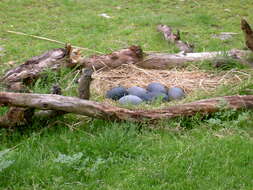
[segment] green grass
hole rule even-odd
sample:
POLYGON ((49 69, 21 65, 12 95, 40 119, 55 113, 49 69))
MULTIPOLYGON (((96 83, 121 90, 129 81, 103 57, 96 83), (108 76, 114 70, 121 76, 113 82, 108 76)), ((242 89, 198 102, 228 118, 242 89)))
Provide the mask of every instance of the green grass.
POLYGON ((29 129, 24 130, 22 134, 15 132, 11 135, 3 131, 2 148, 7 145, 16 146, 5 160, 14 160, 14 163, 0 174, 2 188, 19 189, 66 189, 70 188, 79 189, 183 189, 252 189, 253 133, 246 132, 253 123, 249 118, 253 116, 252 112, 236 114, 236 121, 230 121, 231 117, 226 119, 217 117, 215 121, 208 119, 189 130, 183 126, 180 130, 172 130, 178 122, 164 124, 164 129, 150 130, 144 128, 140 131, 134 124, 113 124, 100 121, 94 121, 88 125, 82 123, 76 130, 72 131, 61 124, 55 124, 53 128, 43 128, 40 132, 29 129), (218 125, 222 120, 222 126, 218 125))
MULTIPOLYGON (((218 189, 223 190, 232 189, 253 190, 253 112, 244 110, 240 111, 232 111, 217 112, 205 117, 179 118, 150 125, 146 124, 140 125, 129 123, 113 123, 70 114, 46 121, 42 120, 35 120, 31 125, 12 130, 0 129, 0 151, 10 149, 6 154, 0 156, 0 189, 146 189, 194 189, 218 189)), ((245 17, 252 23, 253 18, 252 11, 253 6, 250 0, 229 0, 221 1, 215 0, 191 1, 175 0, 171 1, 163 0, 136 0, 132 1, 120 0, 116 1, 108 0, 2 0, 0 4, 0 46, 4 48, 4 56, 0 56, 0 74, 14 66, 7 63, 14 60, 17 65, 33 56, 38 55, 47 50, 61 46, 57 44, 24 36, 14 35, 5 31, 12 30, 50 38, 106 53, 134 44, 141 45, 144 51, 178 52, 174 45, 166 43, 156 29, 157 24, 166 24, 181 29, 183 39, 196 45, 196 51, 222 51, 234 48, 243 49, 245 45, 240 26, 240 18, 245 17), (221 32, 235 32, 239 34, 230 39, 223 41, 210 37, 221 32), (114 17, 110 20, 97 15, 104 13, 114 17)), ((213 93, 198 92, 186 98, 183 102, 224 95, 245 94, 252 94, 253 90, 252 79, 252 70, 228 59, 233 68, 227 67, 220 69, 213 69, 207 61, 194 65, 213 74, 220 74, 232 69, 244 72, 247 76, 244 81, 236 86, 232 84, 220 87, 213 93)), ((75 70, 63 69, 58 73, 47 70, 31 89, 38 93, 49 93, 52 84, 59 83, 63 90, 64 95, 76 96, 77 85, 73 81, 75 70)), ((159 107, 160 103, 156 102, 146 108, 159 107)), ((101 97, 94 95, 92 99, 101 101, 101 97)), ((86 51, 82 54, 91 55, 93 51, 86 51)), ((1 115, 5 112, 7 108, 1 108, 1 115)))

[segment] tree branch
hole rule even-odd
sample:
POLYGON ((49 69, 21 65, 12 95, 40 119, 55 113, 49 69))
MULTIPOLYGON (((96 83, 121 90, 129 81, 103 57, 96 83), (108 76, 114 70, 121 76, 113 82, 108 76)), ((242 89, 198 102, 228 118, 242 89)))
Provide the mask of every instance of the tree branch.
POLYGON ((198 113, 203 115, 208 114, 222 110, 229 109, 253 109, 253 95, 237 96, 228 96, 216 98, 206 99, 189 103, 173 106, 161 109, 149 110, 136 110, 121 108, 114 106, 102 103, 92 101, 84 100, 78 98, 72 97, 67 97, 58 95, 44 94, 11 93, 7 92, 0 92, 0 104, 10 106, 27 107, 40 109, 45 110, 55 110, 64 111, 68 113, 73 113, 87 116, 95 118, 108 120, 115 121, 132 121, 141 122, 154 121, 164 119, 168 119, 183 116, 192 116, 198 113))
POLYGON ((172 28, 166 25, 158 25, 157 28, 158 31, 162 33, 166 41, 167 41, 174 44, 178 47, 181 52, 188 53, 192 53, 194 48, 195 47, 191 44, 182 41, 180 36, 180 32, 178 29, 176 34, 174 33, 172 28))

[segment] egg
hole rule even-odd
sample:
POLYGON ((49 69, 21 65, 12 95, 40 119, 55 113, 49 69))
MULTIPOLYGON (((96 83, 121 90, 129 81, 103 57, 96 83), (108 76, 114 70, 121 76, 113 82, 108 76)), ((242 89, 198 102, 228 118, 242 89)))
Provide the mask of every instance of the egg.
POLYGON ((150 92, 160 92, 166 94, 167 94, 167 90, 165 86, 162 84, 157 82, 153 82, 151 83, 147 86, 147 90, 150 92))
POLYGON ((133 86, 133 87, 127 89, 127 91, 129 95, 133 95, 137 96, 142 99, 144 100, 147 92, 147 90, 143 88, 137 86, 133 86))
POLYGON ((128 104, 137 105, 142 103, 143 101, 142 99, 137 96, 133 95, 127 95, 119 99, 119 103, 122 104, 128 104))
POLYGON ((127 88, 121 87, 116 87, 114 88, 113 88, 108 91, 107 90, 106 97, 107 98, 109 98, 114 100, 118 100, 122 97, 128 94, 127 90, 125 89, 127 88))
POLYGON ((169 88, 168 92, 168 96, 169 100, 179 100, 184 98, 185 96, 184 90, 182 88, 176 87, 171 87, 173 88, 169 88))
POLYGON ((153 101, 159 99, 160 99, 164 101, 168 101, 169 99, 167 94, 160 92, 149 92, 146 94, 145 101, 153 101))

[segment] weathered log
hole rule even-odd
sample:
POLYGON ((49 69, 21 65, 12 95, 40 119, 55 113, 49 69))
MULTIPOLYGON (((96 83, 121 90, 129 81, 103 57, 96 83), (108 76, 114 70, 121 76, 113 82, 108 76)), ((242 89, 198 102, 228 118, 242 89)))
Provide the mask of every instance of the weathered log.
POLYGON ((41 72, 42 72, 47 69, 57 69, 61 67, 62 66, 74 66, 78 63, 73 63, 72 59, 71 61, 72 55, 72 49, 70 45, 66 45, 66 47, 64 48, 59 48, 48 51, 42 54, 43 55, 36 56, 28 60, 24 63, 17 67, 6 72, 4 76, 1 78, 1 82, 6 85, 9 90, 19 91, 25 86, 23 85, 28 85, 32 83, 40 76, 41 72))
POLYGON ((118 67, 124 64, 134 64, 142 60, 143 56, 143 52, 141 48, 139 46, 135 46, 133 45, 128 48, 113 52, 111 54, 96 56, 98 55, 94 55, 88 58, 86 58, 80 59, 80 63, 83 67, 87 68, 91 68, 95 70, 97 70, 103 68, 109 68, 109 69, 118 67))
MULTIPOLYGON (((25 125, 31 122, 33 116, 35 115, 36 117, 45 118, 51 118, 65 114, 65 112, 64 111, 52 110, 46 110, 35 112, 36 111, 32 108, 12 107, 10 107, 8 111, 2 116, 0 116, 0 126, 6 128, 13 128, 17 126, 25 125)), ((61 87, 60 89, 59 85, 53 85, 53 86, 50 93, 55 94, 61 95, 61 87)))
POLYGON ((122 108, 102 103, 92 101, 84 100, 78 98, 72 97, 67 97, 58 95, 44 94, 11 93, 9 92, 0 92, 0 104, 11 106, 27 107, 40 109, 45 110, 55 110, 64 111, 68 113, 73 113, 101 119, 116 121, 130 121, 143 122, 154 121, 163 119, 167 119, 184 116, 192 116, 196 114, 208 114, 222 110, 229 109, 253 109, 253 95, 235 96, 227 96, 215 98, 201 100, 190 103, 167 107, 167 108, 151 110, 137 110, 122 108))
POLYGON ((182 41, 180 36, 180 32, 178 29, 176 34, 174 33, 172 28, 166 25, 158 25, 157 28, 158 31, 162 33, 165 39, 166 40, 171 43, 175 44, 179 49, 181 52, 188 53, 192 53, 194 48, 195 47, 191 44, 182 41))
MULTIPOLYGON (((51 50, 39 56, 34 57, 17 67, 8 71, 1 79, 1 83, 5 86, 7 91, 18 92, 29 92, 27 86, 35 81, 45 69, 57 69, 64 65, 65 66, 73 66, 75 63, 72 58, 75 54, 72 53, 73 49, 70 45, 66 45, 65 49, 61 48, 51 50)), ((35 111, 27 108, 10 107, 6 114, 0 117, 0 126, 7 127, 13 127, 27 124, 31 119, 35 111)), ((59 115, 58 111, 52 111, 53 115, 59 115)))
POLYGON ((79 86, 78 90, 79 94, 79 98, 89 100, 90 96, 90 85, 92 80, 92 76, 93 70, 91 69, 85 68, 87 69, 83 69, 81 78, 80 78, 79 82, 79 86))
POLYGON ((88 58, 81 58, 80 52, 71 48, 72 47, 67 45, 65 49, 60 48, 49 51, 40 56, 35 57, 27 61, 23 64, 7 72, 2 79, 2 82, 8 85, 8 88, 16 92, 18 91, 26 85, 32 82, 39 77, 42 71, 49 68, 53 69, 57 69, 63 66, 72 67, 78 65, 85 68, 90 68, 94 70, 98 70, 104 68, 115 68, 125 64, 135 64, 143 68, 150 69, 167 69, 175 67, 185 66, 188 62, 194 62, 206 60, 213 60, 219 56, 223 56, 225 55, 229 58, 235 59, 243 63, 245 63, 246 58, 250 52, 241 50, 233 50, 225 52, 211 52, 189 53, 170 54, 166 53, 143 53, 142 49, 138 46, 132 46, 126 49, 119 50, 114 52, 110 54, 97 56, 92 56, 88 58))
POLYGON ((176 54, 160 53, 142 53, 141 47, 135 46, 131 46, 130 48, 117 51, 107 55, 94 56, 87 58, 80 59, 80 65, 86 68, 93 68, 94 70, 98 70, 104 68, 110 69, 118 67, 125 64, 136 64, 136 65, 146 69, 168 69, 176 67, 179 67, 187 65, 187 63, 207 60, 211 61, 215 59, 220 56, 226 57, 232 59, 234 59, 244 64, 247 63, 246 58, 250 52, 241 50, 232 50, 225 52, 211 52, 189 53, 180 53, 176 54))
POLYGON ((245 19, 241 19, 241 28, 243 32, 244 33, 246 46, 252 51, 253 51, 253 32, 250 26, 246 20, 245 19))
MULTIPOLYGON (((59 116, 60 116, 66 113, 67 112, 56 110, 41 110, 39 111, 34 113, 35 117, 37 117, 41 119, 42 117, 42 119, 53 118, 59 116)), ((62 95, 62 92, 61 88, 58 84, 54 84, 51 89, 51 94, 62 95)))
POLYGON ((47 68, 55 68, 59 66, 59 62, 56 61, 60 60, 65 57, 66 53, 66 50, 62 48, 57 48, 59 49, 54 49, 47 52, 39 56, 34 57, 17 67, 7 72, 6 73, 2 79, 3 82, 7 84, 12 84, 16 82, 22 82, 25 84, 30 84, 33 80, 37 78, 40 72, 47 68))
POLYGON ((143 68, 150 69, 168 69, 176 67, 181 67, 187 65, 187 63, 193 62, 204 61, 211 61, 216 59, 217 57, 224 56, 228 58, 237 60, 238 61, 243 64, 247 64, 246 57, 251 53, 250 51, 238 50, 234 49, 226 52, 207 52, 191 53, 181 54, 183 53, 177 54, 157 53, 150 53, 145 56, 143 60, 135 64, 143 68))

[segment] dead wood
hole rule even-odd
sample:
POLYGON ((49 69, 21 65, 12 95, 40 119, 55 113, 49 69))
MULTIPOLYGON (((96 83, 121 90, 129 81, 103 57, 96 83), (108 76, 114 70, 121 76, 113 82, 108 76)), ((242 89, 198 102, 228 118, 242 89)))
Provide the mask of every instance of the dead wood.
MULTIPOLYGON (((180 40, 180 34, 178 30, 176 35, 171 27, 164 25, 158 25, 157 30, 163 33, 165 39, 170 42, 176 44, 183 53, 179 54, 172 54, 154 53, 144 54, 142 49, 138 46, 134 45, 128 48, 113 52, 110 54, 97 56, 97 55, 81 58, 80 51, 74 50, 69 44, 64 48, 53 49, 39 56, 34 57, 27 61, 23 64, 9 71, 2 77, 1 81, 7 85, 10 90, 14 86, 14 91, 19 91, 20 89, 16 90, 15 87, 17 86, 21 87, 20 83, 26 85, 34 81, 34 79, 38 78, 41 72, 48 68, 56 69, 63 65, 68 67, 72 67, 79 64, 86 68, 91 68, 95 70, 103 68, 115 68, 124 64, 136 64, 144 68, 165 69, 182 65, 185 63, 212 59, 222 54, 222 52, 211 52, 191 53, 193 49, 193 46, 180 40), (19 83, 19 85, 13 85, 15 83, 19 83)), ((245 35, 246 43, 249 48, 253 51, 253 33, 249 25, 245 19, 241 19, 241 27, 245 35)), ((233 58, 241 60, 247 53, 239 50, 235 51, 232 50, 224 53, 233 58)))
POLYGON ((246 46, 252 51, 253 51, 253 32, 250 26, 246 20, 245 19, 241 19, 241 28, 243 32, 244 33, 246 46))
POLYGON ((28 85, 32 83, 40 76, 41 72, 45 71, 47 69, 57 69, 63 66, 69 67, 70 66, 75 66, 76 64, 71 60, 72 52, 72 47, 68 45, 67 44, 65 48, 59 48, 48 51, 42 54, 43 55, 36 56, 28 60, 24 63, 17 67, 6 72, 6 73, 1 79, 2 83, 6 85, 8 89, 18 91, 22 89, 16 89, 16 87, 21 88, 22 85, 28 85))
POLYGON ((80 51, 73 49, 69 44, 64 48, 60 48, 51 50, 39 56, 34 57, 23 64, 7 72, 1 80, 6 86, 13 91, 18 92, 22 89, 26 93, 25 86, 35 81, 45 69, 58 69, 62 66, 67 67, 73 67, 77 65, 81 67, 97 70, 105 68, 109 69, 118 67, 125 64, 135 64, 143 68, 148 69, 169 69, 174 67, 178 67, 185 66, 187 63, 208 60, 213 60, 219 56, 223 56, 225 55, 229 58, 236 59, 242 63, 246 63, 245 59, 250 52, 241 50, 233 50, 225 52, 211 52, 189 53, 170 54, 166 53, 143 53, 143 50, 138 46, 132 46, 128 48, 113 52, 111 54, 101 55, 95 55, 87 58, 85 57, 81 57, 80 51))
MULTIPOLYGON (((74 54, 72 53, 73 49, 69 44, 64 48, 60 48, 51 50, 41 55, 34 57, 17 67, 8 71, 1 79, 2 84, 5 86, 7 91, 16 92, 29 92, 27 86, 34 82, 38 78, 39 78, 42 72, 46 69, 57 69, 64 65, 65 66, 69 66, 69 64, 73 64, 72 57, 74 54)), ((4 127, 13 127, 27 124, 31 119, 35 111, 27 108, 23 108, 11 107, 6 114, 0 117, 0 125, 4 127)), ((59 115, 58 111, 53 111, 53 115, 59 115)))
POLYGON ((187 54, 181 53, 177 54, 157 53, 150 53, 145 56, 143 60, 137 63, 137 65, 143 68, 150 69, 170 69, 175 67, 179 67, 186 66, 188 62, 189 63, 191 62, 206 61, 210 61, 214 60, 218 57, 224 56, 227 58, 236 60, 243 64, 247 64, 246 58, 251 53, 248 51, 238 50, 234 49, 226 52, 209 52, 189 53, 185 53, 187 54))
POLYGON ((83 69, 81 78, 80 78, 79 82, 79 86, 78 90, 79 94, 79 98, 89 100, 90 96, 90 85, 92 80, 92 76, 93 70, 91 69, 85 68, 87 69, 83 69))
POLYGON ((43 70, 50 67, 51 68, 57 68, 59 63, 58 60, 60 60, 65 57, 66 53, 66 50, 62 48, 57 48, 59 49, 54 49, 47 52, 39 56, 34 57, 17 67, 7 72, 6 73, 2 79, 4 83, 8 84, 12 84, 16 82, 22 82, 25 84, 31 84, 34 80, 34 79, 38 78, 39 73, 43 70))
MULTIPOLYGON (((41 110, 39 111, 34 113, 35 117, 44 119, 52 118, 63 115, 67 112, 56 110, 41 110)), ((57 84, 54 84, 51 89, 51 94, 61 95, 62 93, 61 87, 57 84)))
POLYGON ((178 29, 176 34, 174 33, 172 28, 166 25, 158 25, 157 28, 158 31, 162 33, 165 39, 166 40, 171 43, 175 44, 179 49, 181 51, 185 53, 192 53, 194 48, 195 47, 191 44, 182 41, 180 36, 180 32, 178 29))
POLYGON ((189 53, 180 53, 176 54, 160 53, 143 53, 142 49, 138 46, 132 46, 127 49, 123 49, 118 51, 116 51, 110 54, 97 56, 93 56, 86 58, 79 59, 79 64, 86 68, 92 68, 93 70, 106 69, 110 69, 115 68, 121 66, 125 64, 135 64, 140 67, 147 69, 171 69, 169 68, 179 67, 187 65, 187 63, 207 60, 211 61, 221 56, 236 60, 244 64, 247 64, 246 57, 251 52, 240 50, 232 50, 225 52, 211 52, 189 53))
MULTIPOLYGON (((22 93, 0 92, 0 103, 11 106, 9 110, 5 115, 0 117, 0 125, 4 127, 12 127, 29 123, 34 114, 34 108, 45 110, 45 111, 36 112, 36 115, 51 117, 62 115, 66 113, 74 113, 107 120, 132 121, 139 121, 166 119, 181 116, 191 116, 197 113, 204 114, 208 114, 224 108, 219 105, 225 102, 226 108, 233 109, 252 108, 253 96, 231 96, 209 99, 171 107, 155 110, 131 110, 100 103, 84 100, 83 99, 89 99, 90 95, 89 86, 90 88, 92 70, 96 70, 104 68, 115 68, 125 64, 134 64, 147 69, 166 69, 174 67, 183 66, 187 63, 206 60, 212 60, 224 54, 230 58, 236 59, 245 64, 249 51, 233 50, 226 52, 211 52, 193 53, 193 45, 180 40, 180 32, 173 33, 172 28, 165 25, 159 25, 157 29, 163 33, 165 39, 171 43, 174 43, 183 53, 176 54, 154 53, 144 54, 142 50, 139 46, 133 46, 106 55, 86 57, 81 57, 80 51, 73 49, 69 44, 64 48, 53 49, 39 56, 34 57, 27 61, 23 64, 9 71, 1 78, 1 82, 6 85, 8 91, 21 92, 29 92, 27 86, 33 83, 36 79, 40 77, 41 73, 47 69, 58 69, 63 66, 66 67, 73 67, 77 65, 90 69, 81 76, 79 89, 79 98, 59 96, 61 89, 54 85, 52 93, 57 95, 43 95, 22 93)), ((241 23, 241 27, 244 33, 247 47, 253 51, 253 32, 246 20, 242 19, 241 23)))
POLYGON ((67 97, 58 95, 38 94, 19 93, 1 92, 0 95, 0 103, 7 106, 11 106, 26 107, 35 108, 45 110, 55 110, 64 111, 68 113, 73 113, 101 119, 109 120, 114 121, 134 121, 139 122, 154 121, 163 119, 167 119, 184 116, 192 116, 196 114, 202 114, 200 115, 208 114, 222 110, 229 109, 253 109, 253 95, 235 96, 229 96, 207 99, 197 101, 190 103, 167 107, 167 108, 151 110, 136 110, 121 108, 114 106, 102 103, 92 101, 84 100, 78 98, 72 97, 67 97))
POLYGON ((86 58, 80 59, 80 63, 83 67, 87 68, 91 68, 95 70, 97 70, 103 68, 115 68, 120 66, 124 64, 134 64, 142 60, 143 56, 143 52, 141 48, 138 46, 130 46, 129 48, 116 51, 110 54, 97 56, 97 55, 92 56, 88 58, 86 58))

